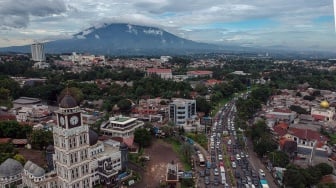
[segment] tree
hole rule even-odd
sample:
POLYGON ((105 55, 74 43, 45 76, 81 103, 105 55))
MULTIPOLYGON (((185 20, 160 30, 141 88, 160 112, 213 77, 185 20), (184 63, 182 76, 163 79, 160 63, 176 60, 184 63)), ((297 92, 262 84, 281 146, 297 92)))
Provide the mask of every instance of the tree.
POLYGON ((53 136, 52 131, 36 130, 34 130, 31 135, 30 137, 30 141, 32 145, 33 148, 42 150, 46 148, 48 145, 53 144, 53 136))
POLYGON ((23 165, 25 164, 26 160, 23 155, 17 154, 13 157, 13 158, 18 161, 23 165))
POLYGON ((152 138, 150 132, 148 131, 144 128, 139 128, 135 130, 134 135, 134 141, 139 144, 140 148, 147 147, 151 145, 152 138))
POLYGON ((306 95, 302 98, 305 100, 309 100, 310 101, 315 100, 315 97, 314 96, 306 95))
POLYGON ((277 145, 272 139, 272 138, 265 136, 263 136, 263 137, 259 139, 254 141, 254 150, 260 158, 261 157, 262 157, 269 152, 270 152, 274 151, 277 147, 277 145))
POLYGON ((117 105, 121 111, 129 111, 131 109, 132 103, 131 104, 130 100, 126 99, 124 99, 120 100, 117 104, 117 105))
POLYGON ((209 114, 210 110, 211 110, 211 106, 209 102, 208 103, 204 97, 197 97, 196 100, 196 110, 199 112, 204 112, 205 114, 209 114))
POLYGON ((285 152, 281 151, 273 151, 268 154, 268 158, 272 163, 273 166, 286 167, 289 163, 290 162, 289 157, 285 152))
POLYGON ((288 108, 290 108, 290 110, 297 112, 299 114, 308 114, 308 111, 303 108, 300 106, 294 105, 292 105, 288 108))
POLYGON ((71 95, 76 101, 78 105, 84 98, 84 95, 82 91, 80 91, 82 90, 76 87, 69 87, 71 88, 67 88, 63 89, 61 93, 59 98, 61 99, 67 94, 71 95))
POLYGON ((333 172, 333 167, 326 163, 320 163, 318 164, 314 167, 320 171, 322 176, 330 174, 334 173, 333 172))

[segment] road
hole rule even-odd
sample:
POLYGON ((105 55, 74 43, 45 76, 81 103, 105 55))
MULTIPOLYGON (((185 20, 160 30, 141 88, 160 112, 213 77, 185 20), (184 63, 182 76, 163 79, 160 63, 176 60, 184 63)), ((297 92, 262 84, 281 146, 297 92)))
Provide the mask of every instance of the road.
POLYGON ((265 178, 268 182, 269 186, 273 188, 277 187, 272 176, 262 163, 253 150, 253 145, 247 138, 247 147, 243 148, 239 141, 240 133, 235 130, 239 128, 234 124, 235 114, 235 102, 234 99, 227 103, 216 115, 214 119, 210 134, 208 136, 209 143, 207 149, 201 147, 195 142, 195 146, 199 148, 200 152, 204 155, 205 159, 211 162, 212 166, 208 169, 211 173, 205 177, 200 177, 200 171, 204 172, 207 167, 200 167, 199 165, 195 165, 196 172, 196 187, 214 187, 221 186, 242 188, 247 186, 250 187, 259 187, 259 169, 263 169, 265 173, 265 178), (214 175, 215 168, 217 168, 218 170, 221 165, 225 168, 225 174, 214 175), (234 182, 231 182, 230 173, 231 171, 234 176, 234 182), (222 131, 227 131, 230 136, 224 136, 222 131), (229 158, 230 162, 228 166, 225 161, 225 158, 229 158), (205 184, 205 178, 210 180, 209 184, 205 184), (225 175, 225 178, 222 182, 222 175, 225 175), (233 161, 237 165, 233 168, 233 161), (218 159, 221 154, 223 159, 218 159), (225 148, 229 148, 225 151, 223 149, 225 148), (248 153, 248 157, 244 156, 248 153), (214 182, 218 182, 219 179, 219 184, 214 182), (239 174, 239 176, 235 175, 239 174))

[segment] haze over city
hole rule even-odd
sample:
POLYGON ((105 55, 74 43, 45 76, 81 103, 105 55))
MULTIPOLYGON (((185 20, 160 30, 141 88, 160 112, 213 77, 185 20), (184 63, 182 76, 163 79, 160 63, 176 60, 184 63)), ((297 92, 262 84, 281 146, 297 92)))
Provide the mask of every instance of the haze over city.
POLYGON ((178 36, 195 41, 228 45, 234 45, 260 47, 289 47, 293 49, 314 49, 331 51, 336 45, 335 37, 333 9, 333 2, 324 0, 318 1, 314 0, 280 1, 273 0, 261 1, 248 1, 244 0, 226 1, 214 0, 210 1, 194 0, 179 1, 175 0, 140 0, 135 2, 130 0, 100 1, 87 0, 83 1, 57 0, 37 0, 29 1, 21 0, 17 1, 4 0, 0 2, 0 16, 5 19, 0 20, 0 47, 31 44, 34 40, 45 41, 63 38, 69 38, 74 34, 92 26, 98 27, 104 23, 128 23, 159 27, 178 36))

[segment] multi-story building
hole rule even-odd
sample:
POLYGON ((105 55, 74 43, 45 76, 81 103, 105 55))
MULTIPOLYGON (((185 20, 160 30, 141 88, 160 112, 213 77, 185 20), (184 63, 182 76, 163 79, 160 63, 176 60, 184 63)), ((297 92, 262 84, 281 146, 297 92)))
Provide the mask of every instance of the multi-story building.
POLYGON ((163 79, 171 79, 173 78, 171 69, 166 69, 152 68, 148 68, 147 71, 147 76, 156 75, 163 79))
POLYGON ((213 73, 212 71, 198 70, 194 70, 196 71, 188 71, 187 74, 188 78, 194 78, 203 77, 207 77, 211 78, 213 73))
POLYGON ((329 107, 329 103, 327 101, 323 101, 320 103, 320 107, 312 107, 311 110, 311 115, 313 116, 315 120, 326 121, 332 121, 334 120, 335 112, 335 108, 333 107, 329 107))
POLYGON ((44 119, 48 118, 51 114, 51 111, 50 111, 48 106, 39 104, 37 105, 32 105, 32 107, 23 107, 19 108, 16 110, 15 111, 16 118, 18 122, 39 122, 44 119))
POLYGON ((53 129, 54 145, 53 163, 55 170, 47 173, 39 166, 29 161, 24 165, 23 182, 23 186, 27 186, 31 188, 38 188, 42 187, 53 188, 90 188, 97 184, 104 184, 105 187, 118 187, 118 181, 117 177, 127 162, 127 150, 117 142, 110 140, 104 142, 98 141, 98 135, 94 131, 90 130, 88 125, 83 124, 83 118, 79 107, 73 97, 67 95, 61 100, 59 109, 56 113, 57 123, 53 129))
POLYGON ((114 117, 110 117, 109 120, 103 123, 102 124, 100 129, 102 134, 109 136, 117 140, 124 142, 129 146, 133 144, 134 133, 135 129, 143 127, 144 123, 143 121, 139 121, 137 118, 133 118, 122 116, 116 116, 114 117))
POLYGON ((41 43, 35 43, 31 45, 32 60, 35 61, 42 62, 40 61, 45 61, 44 45, 41 43))
POLYGON ((176 124, 177 125, 182 126, 186 124, 188 120, 194 120, 196 117, 196 100, 182 99, 178 99, 180 98, 176 99, 172 99, 174 100, 169 104, 169 120, 176 124))

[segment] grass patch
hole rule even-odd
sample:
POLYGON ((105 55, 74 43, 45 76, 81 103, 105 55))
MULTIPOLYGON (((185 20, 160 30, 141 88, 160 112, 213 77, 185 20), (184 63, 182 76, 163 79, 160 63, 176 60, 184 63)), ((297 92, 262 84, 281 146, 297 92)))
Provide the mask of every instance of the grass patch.
POLYGON ((188 171, 192 169, 191 164, 191 162, 189 158, 182 153, 184 152, 181 152, 181 148, 182 144, 181 142, 173 138, 168 138, 164 140, 169 143, 172 147, 174 152, 177 153, 180 159, 185 170, 188 171))
POLYGON ((199 144, 204 148, 207 148, 208 140, 207 136, 203 133, 197 133, 199 134, 191 133, 187 133, 187 135, 186 136, 190 138, 199 144))
POLYGON ((213 105, 213 110, 212 108, 211 113, 212 117, 214 117, 217 113, 219 110, 220 109, 228 102, 231 100, 231 97, 227 98, 225 98, 221 100, 215 105, 213 105))

